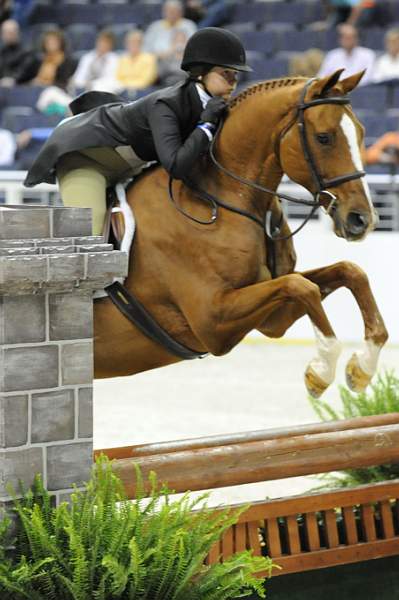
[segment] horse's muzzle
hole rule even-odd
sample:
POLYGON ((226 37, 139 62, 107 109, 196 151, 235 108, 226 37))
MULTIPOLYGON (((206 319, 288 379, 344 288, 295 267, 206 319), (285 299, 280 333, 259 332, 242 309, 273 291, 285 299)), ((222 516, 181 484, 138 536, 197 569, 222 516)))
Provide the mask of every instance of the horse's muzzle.
POLYGON ((363 238, 369 230, 371 225, 375 225, 372 221, 372 214, 361 212, 353 211, 348 214, 346 219, 343 224, 343 228, 345 237, 349 240, 355 240, 363 238))

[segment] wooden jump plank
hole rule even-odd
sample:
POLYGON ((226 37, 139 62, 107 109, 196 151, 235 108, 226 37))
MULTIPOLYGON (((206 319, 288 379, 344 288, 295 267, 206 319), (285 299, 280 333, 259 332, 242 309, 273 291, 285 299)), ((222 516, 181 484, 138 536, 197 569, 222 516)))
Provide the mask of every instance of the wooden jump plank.
POLYGON ((247 550, 247 528, 245 523, 239 523, 234 526, 235 551, 236 552, 241 552, 247 550))
POLYGON ((224 534, 222 538, 222 556, 223 560, 233 555, 234 551, 233 542, 233 529, 231 526, 224 534))
MULTIPOLYGON (((293 496, 288 498, 254 502, 240 517, 239 521, 243 522, 252 520, 291 515, 296 515, 300 513, 320 511, 332 509, 339 507, 360 505, 363 502, 376 502, 395 499, 399 498, 399 479, 386 482, 358 486, 354 488, 306 495, 293 496)), ((232 506, 232 508, 237 508, 242 505, 237 504, 232 506)), ((398 504, 398 515, 399 513, 399 502, 398 504)))
POLYGON ((339 541, 337 525, 337 515, 334 509, 330 509, 323 512, 324 521, 327 544, 328 548, 334 548, 339 545, 339 541))
POLYGON ((106 455, 111 459, 118 459, 168 453, 172 452, 221 446, 256 441, 279 439, 301 435, 332 432, 365 427, 374 427, 382 425, 399 424, 399 413, 392 413, 379 415, 319 423, 315 423, 286 428, 276 428, 265 430, 252 431, 187 439, 136 445, 113 448, 98 449, 94 451, 94 459, 102 453, 106 455))
POLYGON ((258 522, 251 522, 247 524, 247 528, 250 547, 253 551, 253 556, 259 556, 262 554, 261 549, 259 535, 258 526, 258 522))
POLYGON ((353 507, 344 507, 342 511, 344 521, 347 545, 352 545, 357 544, 358 540, 358 535, 356 525, 355 517, 353 507))
POLYGON ((299 554, 301 551, 300 539, 299 534, 298 524, 296 515, 290 515, 286 517, 286 526, 288 541, 289 550, 290 554, 299 554))
POLYGON ((343 564, 347 564, 370 560, 399 554, 399 538, 388 540, 378 540, 373 542, 357 544, 353 546, 341 546, 331 549, 322 549, 318 551, 300 554, 291 556, 285 555, 275 560, 276 563, 280 565, 282 569, 273 571, 273 576, 278 576, 290 573, 299 572, 334 566, 343 564))
POLYGON ((365 504, 361 506, 361 521, 364 534, 366 541, 373 541, 377 539, 375 522, 374 515, 374 509, 372 504, 365 504))
POLYGON ((220 541, 219 541, 215 543, 214 543, 209 553, 208 552, 207 561, 206 559, 207 564, 214 564, 219 562, 221 554, 220 541))
POLYGON ((394 528, 393 518, 391 504, 389 501, 385 500, 380 502, 379 505, 380 512, 383 532, 384 538, 387 539, 395 537, 394 528))
POLYGON ((137 459, 123 459, 114 461, 112 467, 116 475, 120 477, 130 498, 135 498, 135 462, 140 465, 148 490, 150 486, 147 481, 150 471, 155 471, 160 482, 167 483, 168 487, 176 491, 212 489, 217 487, 277 479, 284 473, 286 478, 354 467, 362 467, 399 461, 399 425, 380 426, 329 433, 322 433, 276 440, 254 442, 196 450, 182 451, 164 455, 145 456, 137 459), (387 441, 383 446, 380 442, 381 435, 387 441))
POLYGON ((281 556, 282 552, 279 527, 278 525, 278 521, 275 517, 271 519, 267 519, 265 523, 266 525, 266 544, 267 554, 271 557, 277 557, 281 556))
POLYGON ((316 513, 311 512, 305 514, 305 526, 309 550, 311 551, 320 550, 320 539, 317 521, 316 513))

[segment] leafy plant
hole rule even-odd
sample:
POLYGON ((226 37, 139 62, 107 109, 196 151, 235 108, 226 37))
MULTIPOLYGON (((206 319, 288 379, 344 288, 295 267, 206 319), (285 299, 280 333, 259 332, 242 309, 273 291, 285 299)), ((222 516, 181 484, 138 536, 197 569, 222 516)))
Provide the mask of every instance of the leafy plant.
POLYGON ((240 553, 220 564, 205 566, 204 561, 211 547, 238 518, 244 508, 232 512, 228 510, 214 511, 204 505, 207 493, 192 501, 188 493, 178 500, 170 500, 170 490, 159 488, 154 472, 150 475, 151 495, 145 499, 143 482, 138 467, 136 473, 138 490, 136 499, 132 502, 126 499, 121 481, 113 474, 111 465, 105 457, 101 457, 94 466, 92 476, 84 491, 75 490, 69 502, 55 507, 39 476, 30 491, 24 493, 22 500, 13 500, 19 523, 12 548, 9 547, 10 521, 7 517, 0 524, 0 600, 115 600, 225 600, 257 593, 261 598, 265 597, 264 578, 256 577, 257 573, 267 571, 269 576, 274 565, 269 558, 252 556, 250 552, 240 553))
MULTIPOLYGON (((324 421, 346 419, 395 412, 399 412, 399 379, 392 370, 378 376, 375 382, 370 386, 370 390, 358 394, 350 392, 347 388, 340 386, 339 391, 342 404, 342 411, 336 411, 325 401, 310 397, 309 401, 319 418, 324 421)), ((316 489, 321 489, 341 487, 347 487, 398 478, 399 474, 399 464, 391 464, 372 467, 345 470, 338 475, 324 474, 319 477, 325 483, 316 489)))

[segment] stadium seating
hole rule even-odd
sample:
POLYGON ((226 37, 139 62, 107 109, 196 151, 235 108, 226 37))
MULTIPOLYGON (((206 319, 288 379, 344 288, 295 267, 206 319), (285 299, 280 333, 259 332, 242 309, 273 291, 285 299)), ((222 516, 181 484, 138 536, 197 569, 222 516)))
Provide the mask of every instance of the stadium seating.
MULTIPOLYGON (((325 4, 319 0, 269 0, 265 1, 247 0, 232 0, 229 22, 224 26, 240 36, 248 52, 248 60, 255 72, 242 77, 240 86, 254 81, 285 76, 288 72, 290 59, 297 53, 313 48, 321 48, 324 52, 338 46, 337 34, 334 29, 321 30, 313 23, 326 20, 325 4)), ((122 50, 125 33, 134 27, 145 28, 161 15, 162 2, 157 0, 37 0, 31 19, 31 25, 22 33, 25 40, 37 47, 42 32, 51 27, 61 26, 65 32, 70 48, 76 57, 93 48, 98 30, 107 27, 113 31, 117 39, 117 49, 122 50)), ((372 140, 391 128, 399 129, 399 85, 392 83, 388 85, 372 85, 357 89, 351 95, 353 107, 366 127, 366 139, 372 140)), ((24 85, 11 88, 0 88, 0 124, 16 132, 28 127, 53 127, 60 117, 47 117, 38 112, 35 107, 42 88, 24 85)), ((383 50, 385 30, 376 26, 362 31, 361 44, 373 49, 378 53, 383 50)), ((392 16, 392 24, 399 23, 399 0, 387 0, 392 16)), ((22 154, 26 163, 37 150, 41 143, 36 143, 22 154)), ((155 88, 139 92, 135 98, 144 95, 155 88)), ((125 98, 131 98, 126 92, 125 98)))

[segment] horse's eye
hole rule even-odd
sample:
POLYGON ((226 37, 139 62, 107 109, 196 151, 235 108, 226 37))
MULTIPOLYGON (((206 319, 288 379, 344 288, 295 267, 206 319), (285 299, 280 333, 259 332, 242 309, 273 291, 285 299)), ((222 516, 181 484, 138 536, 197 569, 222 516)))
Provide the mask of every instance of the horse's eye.
POLYGON ((315 137, 318 142, 323 145, 329 145, 332 143, 333 139, 333 138, 332 134, 328 133, 317 133, 315 137))

